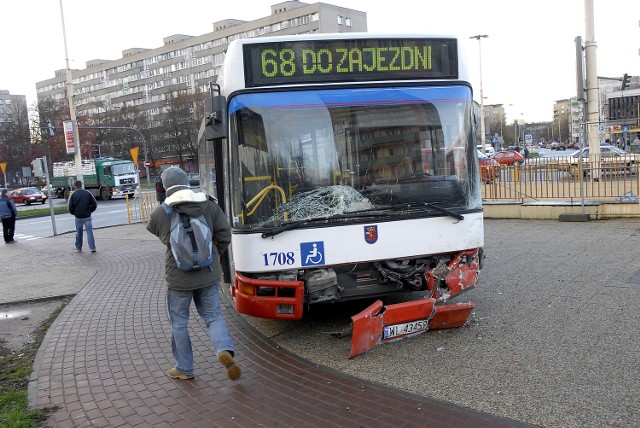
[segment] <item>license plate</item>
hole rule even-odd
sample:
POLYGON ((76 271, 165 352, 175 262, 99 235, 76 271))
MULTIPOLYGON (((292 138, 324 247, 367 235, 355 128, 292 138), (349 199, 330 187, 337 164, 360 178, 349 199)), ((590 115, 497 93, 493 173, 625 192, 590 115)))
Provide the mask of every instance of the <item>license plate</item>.
POLYGON ((386 326, 384 326, 383 331, 383 339, 388 339, 400 336, 426 331, 428 328, 428 320, 419 320, 411 322, 386 326))

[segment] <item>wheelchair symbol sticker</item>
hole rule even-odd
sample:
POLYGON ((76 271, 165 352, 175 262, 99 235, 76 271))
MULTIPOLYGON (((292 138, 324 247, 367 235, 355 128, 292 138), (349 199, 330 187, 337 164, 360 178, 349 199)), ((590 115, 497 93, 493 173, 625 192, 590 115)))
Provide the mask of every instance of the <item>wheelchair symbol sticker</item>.
POLYGON ((300 248, 301 260, 302 266, 307 266, 320 265, 325 264, 324 255, 324 245, 322 241, 316 242, 300 243, 300 248))

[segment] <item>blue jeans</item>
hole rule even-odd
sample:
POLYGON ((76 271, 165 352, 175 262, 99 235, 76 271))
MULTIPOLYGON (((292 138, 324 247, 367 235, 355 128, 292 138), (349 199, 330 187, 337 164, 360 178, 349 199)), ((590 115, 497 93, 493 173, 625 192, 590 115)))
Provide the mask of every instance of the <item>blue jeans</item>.
POLYGON ((87 235, 87 240, 90 250, 95 250, 96 248, 92 225, 92 221, 91 217, 87 218, 75 218, 76 233, 75 248, 78 250, 82 250, 83 242, 83 226, 86 231, 87 235))
POLYGON ((192 347, 189 334, 188 327, 191 300, 193 300, 198 313, 204 320, 215 352, 230 351, 235 352, 235 348, 225 320, 220 309, 219 286, 217 283, 201 289, 184 291, 167 289, 167 302, 172 334, 172 350, 176 363, 176 369, 181 373, 193 376, 194 368, 192 347))

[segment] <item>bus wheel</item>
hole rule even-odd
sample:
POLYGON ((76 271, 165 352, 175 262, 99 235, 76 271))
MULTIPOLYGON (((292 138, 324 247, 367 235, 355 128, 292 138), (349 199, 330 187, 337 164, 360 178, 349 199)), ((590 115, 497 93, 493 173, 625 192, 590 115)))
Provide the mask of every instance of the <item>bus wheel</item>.
POLYGON ((102 187, 100 190, 100 199, 103 200, 108 200, 110 195, 109 193, 109 189, 106 187, 102 187))

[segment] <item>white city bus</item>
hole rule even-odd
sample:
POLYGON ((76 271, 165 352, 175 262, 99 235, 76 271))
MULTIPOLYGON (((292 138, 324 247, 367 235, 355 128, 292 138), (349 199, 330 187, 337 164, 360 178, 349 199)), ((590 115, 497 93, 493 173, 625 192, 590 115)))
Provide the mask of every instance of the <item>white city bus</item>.
MULTIPOLYGON (((201 130, 199 153, 201 183, 218 201, 228 215, 233 230, 228 272, 237 312, 265 318, 298 319, 314 305, 406 292, 427 291, 436 308, 452 308, 447 300, 475 286, 481 263, 484 238, 482 205, 471 87, 457 37, 366 34, 317 34, 240 40, 230 43, 212 98, 206 101, 207 116, 201 130)), ((402 335, 395 327, 384 338, 402 335)), ((424 323, 407 327, 410 332, 421 329, 424 323)), ((441 327, 456 326, 444 319, 441 327)))

